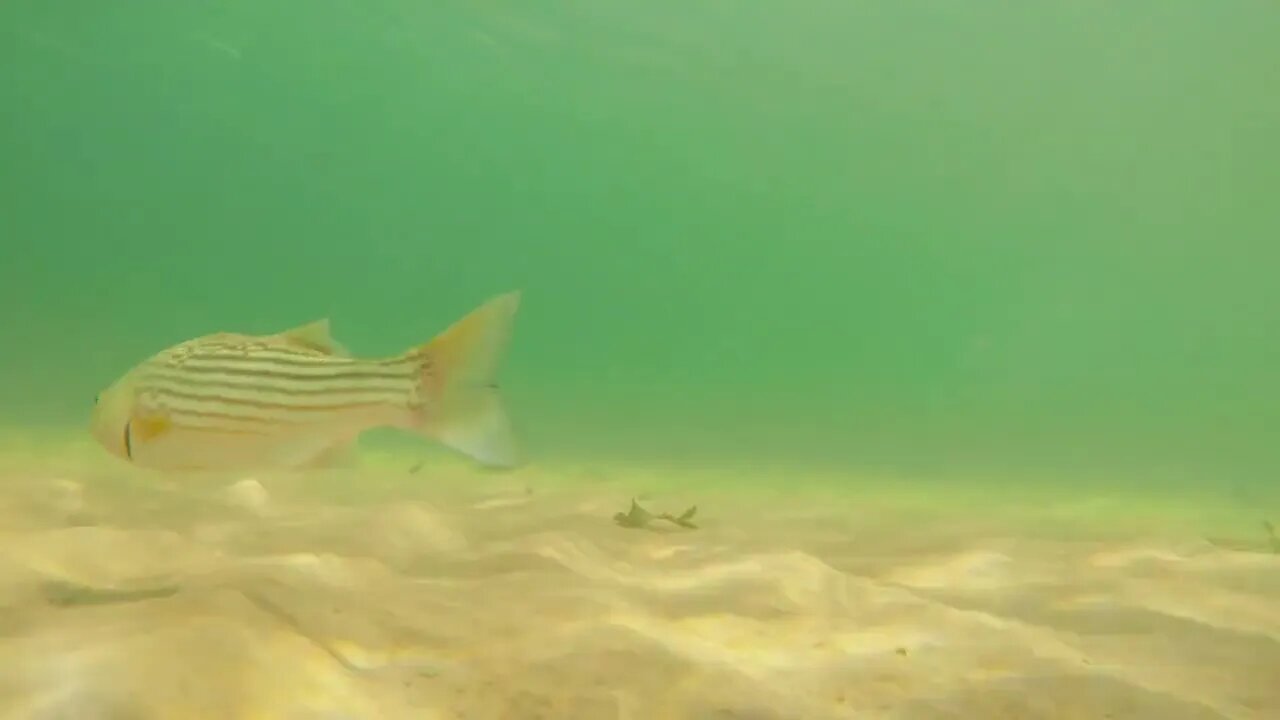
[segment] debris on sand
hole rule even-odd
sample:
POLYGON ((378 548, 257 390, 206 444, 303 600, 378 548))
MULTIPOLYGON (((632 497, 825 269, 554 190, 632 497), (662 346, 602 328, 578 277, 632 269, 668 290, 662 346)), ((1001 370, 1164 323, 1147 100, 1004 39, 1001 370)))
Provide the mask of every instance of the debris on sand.
POLYGON ((51 605, 64 608, 126 603, 165 598, 175 595, 180 589, 177 584, 164 584, 128 589, 97 587, 69 581, 55 580, 44 583, 41 588, 45 600, 51 605))
POLYGON ((697 510, 697 506, 692 506, 686 510, 679 516, 674 516, 669 513, 653 514, 638 505, 637 501, 633 497, 629 512, 625 513, 619 512, 614 515, 614 521, 621 527, 636 529, 652 529, 652 524, 656 521, 662 520, 689 529, 698 529, 692 520, 697 510))

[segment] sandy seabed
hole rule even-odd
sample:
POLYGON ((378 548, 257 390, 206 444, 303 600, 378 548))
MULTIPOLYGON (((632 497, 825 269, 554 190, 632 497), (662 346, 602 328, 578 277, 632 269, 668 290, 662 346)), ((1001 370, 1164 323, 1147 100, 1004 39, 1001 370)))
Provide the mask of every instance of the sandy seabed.
POLYGON ((47 719, 324 718, 671 720, 882 719, 1275 720, 1280 717, 1280 560, 1258 517, 1194 500, 1155 506, 1105 492, 1045 494, 867 480, 719 477, 675 470, 534 465, 508 474, 485 474, 447 460, 422 466, 383 457, 351 469, 296 475, 165 480, 123 469, 83 448, 59 452, 35 446, 0 456, 0 718, 47 719), (647 529, 622 528, 612 520, 635 496, 655 514, 698 506, 696 530, 660 522, 647 529))

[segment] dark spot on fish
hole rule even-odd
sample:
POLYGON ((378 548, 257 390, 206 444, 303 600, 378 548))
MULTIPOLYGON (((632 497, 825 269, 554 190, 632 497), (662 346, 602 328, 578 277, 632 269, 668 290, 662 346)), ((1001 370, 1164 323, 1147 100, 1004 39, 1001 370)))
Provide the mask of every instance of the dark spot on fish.
POLYGON ((132 459, 131 434, 131 421, 127 421, 124 430, 123 436, 126 455, 128 459, 132 459))

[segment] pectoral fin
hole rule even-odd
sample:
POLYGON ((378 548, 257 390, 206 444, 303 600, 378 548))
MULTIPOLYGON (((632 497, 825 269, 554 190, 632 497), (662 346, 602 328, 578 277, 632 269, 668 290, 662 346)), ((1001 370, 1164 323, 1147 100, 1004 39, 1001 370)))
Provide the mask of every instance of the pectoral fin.
POLYGON ((171 429, 172 424, 167 415, 159 414, 144 414, 133 418, 129 423, 128 430, 131 443, 148 442, 159 438, 171 429))

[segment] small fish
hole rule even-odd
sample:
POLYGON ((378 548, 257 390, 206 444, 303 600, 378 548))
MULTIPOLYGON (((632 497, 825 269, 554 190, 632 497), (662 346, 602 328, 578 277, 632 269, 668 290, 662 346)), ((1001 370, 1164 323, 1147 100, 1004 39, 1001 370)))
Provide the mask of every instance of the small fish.
POLYGON ((162 470, 219 471, 315 467, 343 455, 365 429, 387 426, 403 428, 435 440, 489 467, 510 467, 519 463, 511 430, 494 380, 519 304, 518 291, 490 299, 430 341, 389 359, 354 359, 331 338, 327 319, 265 337, 223 332, 190 340, 165 350, 136 366, 98 396, 92 419, 92 433, 107 451, 139 466, 162 470))

